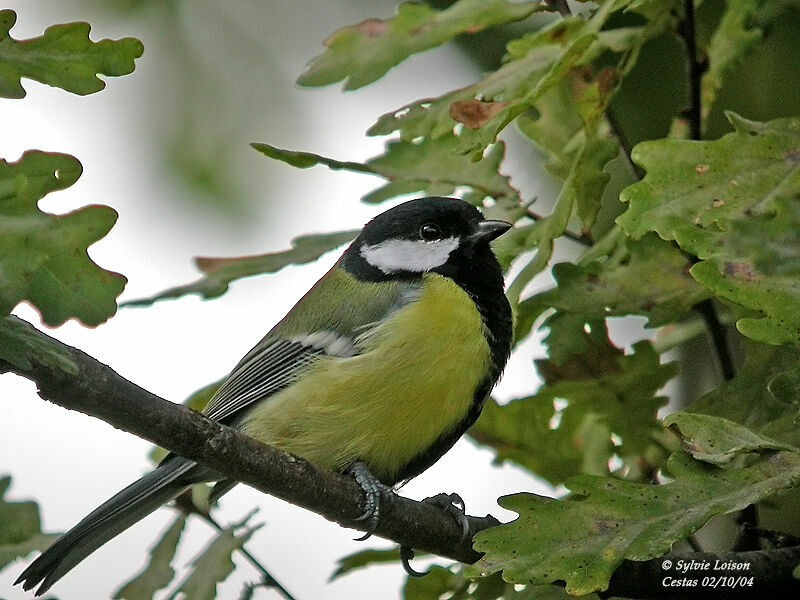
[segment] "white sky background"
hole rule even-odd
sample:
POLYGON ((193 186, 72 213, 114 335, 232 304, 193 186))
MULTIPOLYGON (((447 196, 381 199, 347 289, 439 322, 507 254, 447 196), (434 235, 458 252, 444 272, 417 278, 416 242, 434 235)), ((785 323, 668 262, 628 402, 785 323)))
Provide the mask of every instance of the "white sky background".
MULTIPOLYGON (((253 140, 355 161, 381 153, 385 140, 363 135, 379 115, 418 98, 433 96, 473 82, 480 76, 454 45, 411 59, 365 90, 344 94, 338 85, 308 91, 293 85, 305 62, 322 51, 321 41, 336 28, 368 18, 392 15, 394 2, 317 1, 261 2, 195 0, 172 3, 181 28, 177 33, 165 26, 156 2, 132 16, 107 11, 99 0, 10 0, 4 6, 15 10, 19 18, 11 33, 17 39, 39 36, 48 25, 85 19, 92 24, 92 40, 133 36, 142 40, 146 50, 131 76, 107 79, 106 91, 83 98, 24 79, 25 100, 0 100, 0 158, 15 162, 26 149, 67 152, 81 160, 85 173, 72 188, 50 195, 40 204, 46 211, 65 212, 92 203, 111 205, 121 216, 109 236, 90 248, 90 255, 103 267, 125 274, 129 282, 122 299, 140 298, 198 277, 190 257, 247 255, 287 248, 291 238, 304 233, 356 228, 388 206, 365 206, 356 200, 382 183, 380 179, 318 168, 301 171, 267 159, 248 147, 253 140), (238 220, 223 216, 170 174, 161 143, 175 118, 185 120, 211 156, 230 161, 233 178, 252 202, 238 220), (199 112, 182 113, 180 99, 189 69, 206 87, 199 112), (188 49, 190 64, 176 58, 176 44, 188 49)), ((312 265, 286 268, 281 273, 236 282, 224 297, 204 302, 193 296, 143 309, 123 309, 108 323, 94 330, 71 323, 48 333, 91 354, 137 384, 177 403, 200 387, 224 375, 334 262, 334 252, 312 265)), ((8 373, 0 377, 0 471, 14 476, 7 500, 37 499, 46 531, 65 531, 99 504, 147 470, 150 444, 101 422, 39 400, 33 384, 8 373)), ((398 597, 404 575, 398 566, 373 567, 327 584, 340 556, 372 547, 389 547, 387 540, 351 541, 357 533, 241 485, 223 499, 219 520, 234 523, 257 505, 261 510, 254 520, 267 522, 248 543, 248 547, 299 600, 326 598, 370 599, 398 597)), ((401 491, 417 499, 442 491, 456 491, 464 497, 469 513, 513 517, 495 505, 497 496, 524 490, 546 493, 545 488, 517 469, 491 467, 491 453, 462 440, 447 456, 401 491)), ((163 509, 107 544, 56 585, 50 594, 62 600, 104 599, 147 562, 147 551, 174 514, 163 509)), ((513 359, 497 396, 508 399, 536 389, 530 357, 541 350, 532 343, 513 359)), ((540 171, 530 146, 516 148, 504 167, 526 198, 543 193, 536 182, 540 171)), ((213 534, 197 519, 185 532, 174 567, 183 569, 213 534)), ((236 557, 241 567, 221 586, 218 598, 237 598, 244 582, 258 579, 251 567, 236 557)), ((25 564, 21 560, 0 572, 0 599, 31 598, 11 584, 25 564)), ((22 305, 14 313, 37 324, 37 313, 22 305)), ((275 592, 258 591, 255 598, 278 598, 275 592)))

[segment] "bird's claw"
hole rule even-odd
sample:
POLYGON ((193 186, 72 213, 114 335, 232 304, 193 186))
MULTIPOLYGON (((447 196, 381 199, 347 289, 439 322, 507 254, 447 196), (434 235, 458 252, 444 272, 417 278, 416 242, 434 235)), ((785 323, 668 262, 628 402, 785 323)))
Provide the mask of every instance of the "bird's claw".
POLYGON ((454 519, 462 527, 462 540, 466 538, 469 534, 469 521, 467 517, 464 500, 456 493, 441 493, 424 499, 423 502, 431 504, 440 508, 454 519))
MULTIPOLYGON (((469 521, 466 515, 465 504, 463 499, 456 493, 441 493, 424 499, 421 501, 433 505, 440 508, 454 519, 462 527, 462 540, 466 538, 470 534, 469 521)), ((413 559, 415 554, 413 548, 406 546, 400 546, 400 557, 403 568, 410 577, 422 577, 428 574, 430 571, 422 572, 416 571, 410 564, 409 560, 413 559)))
POLYGON ((400 556, 402 565, 405 572, 411 577, 418 578, 426 576, 430 571, 421 572, 414 569, 410 564, 410 560, 414 558, 415 554, 414 549, 408 546, 400 546, 400 556))
POLYGON ((356 482, 361 488, 365 496, 365 508, 363 513, 354 519, 356 521, 367 521, 368 527, 364 535, 354 540, 358 541, 363 541, 369 538, 377 527, 380 516, 381 498, 385 498, 390 501, 393 493, 391 488, 383 484, 370 472, 368 467, 362 461, 357 461, 348 468, 347 472, 352 475, 356 482))

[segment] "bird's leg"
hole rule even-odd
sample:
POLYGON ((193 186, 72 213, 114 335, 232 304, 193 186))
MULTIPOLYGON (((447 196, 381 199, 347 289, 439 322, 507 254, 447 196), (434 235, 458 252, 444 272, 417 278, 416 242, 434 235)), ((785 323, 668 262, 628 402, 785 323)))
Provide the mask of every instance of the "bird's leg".
MULTIPOLYGON (((451 516, 462 528, 462 540, 466 538, 469 534, 469 521, 466 515, 465 504, 462 498, 456 493, 441 493, 434 496, 425 498, 422 502, 428 503, 438 507, 451 516)), ((406 546, 400 546, 400 556, 403 568, 410 577, 424 577, 428 572, 421 572, 414 570, 409 561, 414 558, 415 554, 413 548, 406 546)))
POLYGON ((355 539, 361 541, 368 539, 376 529, 380 515, 381 498, 383 497, 390 501, 394 495, 392 488, 381 483, 370 471, 366 464, 360 461, 356 461, 348 468, 346 472, 352 475, 365 494, 365 509, 363 513, 354 520, 359 521, 367 521, 369 526, 364 536, 355 539))

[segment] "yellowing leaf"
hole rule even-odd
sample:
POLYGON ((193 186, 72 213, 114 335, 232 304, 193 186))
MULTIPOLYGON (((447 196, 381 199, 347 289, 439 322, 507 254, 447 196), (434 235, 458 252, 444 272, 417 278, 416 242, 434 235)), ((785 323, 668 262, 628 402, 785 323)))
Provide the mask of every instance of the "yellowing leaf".
POLYGON ((205 275, 200 279, 192 283, 168 289, 151 297, 127 302, 124 306, 145 306, 164 299, 178 298, 188 294, 199 294, 206 299, 216 298, 226 292, 230 283, 238 279, 277 271, 290 264, 302 264, 314 261, 322 255, 350 241, 357 235, 357 231, 347 231, 327 234, 305 235, 292 240, 292 248, 286 251, 243 257, 217 258, 200 257, 196 259, 197 266, 205 275))
POLYGON ((423 3, 405 2, 398 6, 397 15, 387 20, 368 19, 360 23, 337 30, 325 40, 326 51, 309 63, 298 80, 299 85, 322 86, 346 79, 345 89, 352 90, 365 86, 383 76, 388 70, 413 54, 436 47, 462 33, 476 33, 489 27, 523 19, 542 7, 539 2, 511 2, 507 0, 460 0, 444 10, 438 11, 423 3))

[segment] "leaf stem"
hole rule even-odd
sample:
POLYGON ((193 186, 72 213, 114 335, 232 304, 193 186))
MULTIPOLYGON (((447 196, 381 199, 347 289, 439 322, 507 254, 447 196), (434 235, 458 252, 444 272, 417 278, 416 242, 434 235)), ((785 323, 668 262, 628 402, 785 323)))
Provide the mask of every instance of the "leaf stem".
POLYGON ((637 180, 642 180, 645 174, 643 169, 633 162, 631 155, 632 151, 632 144, 625 134, 618 119, 614 110, 610 106, 606 108, 605 115, 611 134, 617 138, 625 160, 632 173, 637 180))

